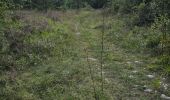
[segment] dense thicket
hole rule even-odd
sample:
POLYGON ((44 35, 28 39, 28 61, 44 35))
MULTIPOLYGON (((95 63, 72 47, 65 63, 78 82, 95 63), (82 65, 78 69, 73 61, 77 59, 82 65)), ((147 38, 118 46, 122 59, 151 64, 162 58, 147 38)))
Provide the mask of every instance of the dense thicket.
POLYGON ((38 19, 34 18, 30 18, 30 20, 29 21, 25 20, 19 21, 24 17, 26 16, 22 15, 19 15, 20 13, 15 12, 11 10, 11 8, 15 8, 10 1, 5 1, 5 0, 0 2, 0 57, 1 55, 0 61, 0 74, 2 74, 1 72, 8 71, 12 71, 20 70, 25 66, 33 65, 38 62, 42 59, 44 59, 44 57, 42 57, 48 53, 48 49, 43 45, 40 46, 39 44, 33 43, 30 42, 31 37, 44 31, 47 29, 47 25, 48 25, 47 21, 42 19, 42 20, 36 23, 34 20, 38 21, 38 19), (31 49, 28 48, 33 48, 31 49), (40 57, 41 55, 41 59, 40 57))
POLYGON ((168 0, 160 0, 162 1, 158 0, 113 0, 113 5, 112 7, 115 12, 118 12, 122 14, 136 14, 138 18, 137 17, 135 21, 136 23, 136 24, 140 25, 144 25, 152 23, 156 17, 158 17, 162 15, 168 14, 169 17, 169 12, 168 12, 170 9, 168 5, 170 4, 170 1, 168 0))
POLYGON ((8 3, 13 3, 11 4, 15 5, 16 8, 33 9, 38 9, 42 10, 49 9, 66 8, 81 8, 87 6, 87 4, 93 7, 94 8, 102 8, 104 5, 108 0, 9 0, 8 3))
MULTIPOLYGON (((163 70, 164 75, 166 73, 170 73, 170 62, 169 64, 170 56, 170 29, 169 31, 170 23, 170 1, 168 0, 113 0, 112 3, 113 5, 111 6, 113 13, 119 15, 126 23, 131 29, 134 32, 132 33, 137 33, 141 35, 140 38, 143 37, 140 41, 144 40, 147 41, 140 44, 144 44, 145 47, 151 49, 150 54, 155 56, 159 58, 158 59, 155 63, 159 65, 159 67, 157 67, 157 71, 159 71, 163 70), (145 29, 140 30, 145 32, 140 33, 138 29, 137 32, 135 28, 139 29, 140 28, 145 28, 145 29)), ((127 37, 130 38, 132 37, 127 37)))
POLYGON ((166 15, 170 16, 169 9, 170 11, 170 1, 168 0, 129 0, 8 0, 7 2, 14 5, 17 10, 17 8, 30 9, 37 9, 42 10, 53 9, 57 9, 61 8, 65 9, 72 8, 80 8, 85 7, 88 5, 89 5, 94 8, 101 8, 105 5, 109 5, 109 7, 113 9, 114 12, 118 12, 122 14, 129 14, 136 13, 138 18, 137 20, 136 18, 136 24, 140 25, 144 25, 149 24, 153 22, 155 18, 161 15, 168 14, 166 15))

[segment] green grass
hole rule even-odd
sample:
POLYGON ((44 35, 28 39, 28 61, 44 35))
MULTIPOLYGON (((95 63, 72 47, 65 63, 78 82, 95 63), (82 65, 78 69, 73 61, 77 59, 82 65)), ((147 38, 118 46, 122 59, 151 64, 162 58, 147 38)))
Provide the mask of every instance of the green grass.
MULTIPOLYGON (((106 18, 106 26, 113 26, 105 31, 104 48, 110 50, 104 53, 104 68, 103 73, 104 77, 104 94, 101 93, 100 61, 101 39, 101 29, 96 27, 102 26, 102 18, 100 10, 81 10, 78 12, 74 11, 60 12, 61 17, 59 17, 60 21, 55 21, 48 19, 51 29, 50 31, 44 31, 40 34, 34 35, 30 37, 32 45, 33 44, 43 45, 50 49, 50 56, 46 59, 34 66, 30 66, 26 69, 20 72, 16 78, 15 82, 7 82, 4 88, 4 92, 5 96, 0 97, 0 99, 15 100, 95 100, 94 96, 93 87, 93 83, 91 79, 90 72, 86 59, 87 57, 85 49, 89 49, 89 57, 96 59, 96 61, 90 61, 90 65, 92 68, 92 74, 94 78, 94 82, 96 90, 96 93, 101 100, 156 100, 160 100, 160 92, 156 93, 145 93, 143 87, 145 84, 149 88, 155 89, 159 88, 159 79, 151 80, 145 76, 151 73, 145 68, 150 65, 151 60, 148 56, 137 52, 141 48, 139 43, 141 39, 140 34, 136 37, 135 33, 126 29, 125 24, 122 20, 116 17, 113 20, 110 16, 106 18), (137 69, 137 74, 132 72, 137 69), (75 34, 79 31, 79 35, 75 34), (140 61, 137 63, 134 61, 140 61), (136 88, 135 85, 139 85, 136 88)), ((142 29, 137 28, 133 31, 143 33, 142 29)))

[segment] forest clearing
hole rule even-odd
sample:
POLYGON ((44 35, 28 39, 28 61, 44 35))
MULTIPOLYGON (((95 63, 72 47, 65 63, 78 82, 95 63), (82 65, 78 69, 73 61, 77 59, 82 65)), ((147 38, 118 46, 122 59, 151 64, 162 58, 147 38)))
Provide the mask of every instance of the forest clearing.
MULTIPOLYGON (((44 11, 33 9, 25 9, 9 10, 9 8, 5 6, 0 7, 0 55, 0 100, 170 100, 170 55, 169 41, 170 37, 169 30, 170 22, 169 15, 155 18, 153 22, 146 21, 135 22, 136 20, 135 14, 123 15, 117 11, 117 13, 109 6, 103 8, 79 7, 79 9, 75 9, 67 8, 67 10, 63 9, 48 9, 44 11), (163 25, 165 29, 161 29, 163 25)), ((0 5, 5 5, 5 1, 0 1, 0 5)), ((141 7, 145 5, 137 5, 141 7)))

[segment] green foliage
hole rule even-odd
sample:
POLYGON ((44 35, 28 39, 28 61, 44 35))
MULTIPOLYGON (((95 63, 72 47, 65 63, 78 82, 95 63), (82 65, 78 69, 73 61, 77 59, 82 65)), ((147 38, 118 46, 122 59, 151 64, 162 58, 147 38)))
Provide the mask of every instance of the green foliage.
POLYGON ((1 22, 5 14, 5 12, 7 8, 6 2, 4 2, 0 1, 0 14, 1 22))
POLYGON ((152 86, 156 89, 160 89, 161 87, 161 80, 157 79, 156 79, 152 82, 152 86))
POLYGON ((170 8, 169 4, 170 6, 170 1, 168 0, 160 0, 162 1, 158 0, 153 0, 153 3, 158 6, 154 9, 157 13, 158 14, 162 15, 167 14, 168 14, 169 17, 170 15, 170 11, 169 13, 170 8))
POLYGON ((97 9, 98 8, 102 8, 107 5, 105 4, 109 1, 107 0, 87 0, 88 2, 92 7, 97 9))
POLYGON ((138 6, 137 10, 138 9, 137 15, 138 13, 138 18, 136 24, 139 26, 145 25, 149 25, 149 24, 154 22, 155 17, 155 13, 152 11, 156 8, 154 6, 153 9, 150 5, 152 4, 148 4, 142 3, 138 6))
POLYGON ((15 9, 37 9, 41 10, 54 9, 60 9, 58 8, 69 9, 67 8, 75 9, 82 8, 88 5, 89 5, 94 8, 101 8, 106 4, 108 0, 9 0, 8 3, 9 4, 13 4, 15 7, 15 9))
POLYGON ((169 19, 169 12, 168 12, 170 9, 168 5, 169 5, 169 1, 167 0, 160 0, 162 1, 156 0, 112 0, 112 8, 114 16, 114 18, 117 13, 116 17, 120 17, 120 19, 115 20, 115 17, 111 27, 114 27, 108 35, 109 35, 110 40, 124 48, 132 52, 138 52, 148 53, 153 56, 157 58, 157 61, 155 61, 154 68, 152 65, 150 68, 155 71, 160 71, 165 74, 169 74, 169 63, 168 63, 170 51, 169 46, 170 34, 169 26, 170 28, 169 19), (165 56, 160 56, 163 55, 165 56))
MULTIPOLYGON (((102 27, 106 26, 106 36, 104 41, 108 47, 108 49, 114 49, 110 55, 110 52, 106 55, 108 60, 109 66, 111 66, 120 72, 123 72, 117 66, 120 66, 124 72, 135 69, 134 68, 137 64, 131 65, 132 61, 127 65, 124 64, 131 59, 134 59, 134 54, 146 54, 145 50, 150 54, 154 53, 154 57, 158 59, 148 67, 153 71, 158 71, 166 75, 170 75, 170 60, 169 51, 170 28, 169 0, 91 0, 5 0, 0 2, 0 75, 0 88, 3 92, 0 92, 0 99, 4 100, 7 99, 31 99, 35 100, 40 99, 76 99, 82 98, 86 100, 87 99, 84 94, 92 98, 92 93, 89 88, 89 84, 91 84, 88 79, 87 64, 83 59, 85 54, 81 51, 86 47, 96 50, 100 50, 100 41, 100 37, 98 37, 102 27), (99 14, 94 13, 94 14, 85 11, 79 16, 72 12, 67 14, 51 12, 55 15, 50 15, 49 12, 45 13, 27 11, 15 12, 9 11, 13 8, 18 9, 37 9, 41 10, 56 9, 79 9, 87 6, 88 5, 96 9, 105 7, 113 9, 114 16, 108 16, 105 25, 101 25, 101 20, 102 16, 99 14), (120 64, 114 66, 113 61, 120 64), (129 57, 125 52, 131 53, 129 57), (76 32, 81 32, 78 36, 76 32), (78 23, 81 23, 81 27, 78 23), (119 48, 123 48, 120 51, 119 48), (115 45, 118 47, 113 47, 115 45), (58 19, 58 17, 62 18, 58 19), (51 20, 56 19, 58 20, 51 20)), ((133 82, 136 80, 131 79, 127 76, 119 75, 118 78, 122 77, 125 82, 122 83, 128 84, 129 79, 133 82)), ((159 89, 160 87, 160 80, 156 80, 152 83, 154 88, 159 89)), ((100 78, 96 76, 95 82, 98 84, 100 78)), ((102 99, 109 99, 109 97, 104 94, 102 99)), ((97 58, 99 56, 99 52, 92 55, 97 58)), ((102 95, 97 87, 97 95, 102 95)), ((94 67, 97 69, 93 71, 99 71, 94 65, 94 67)), ((152 59, 149 56, 148 59, 152 59)), ((118 74, 115 71, 114 74, 118 74)), ((110 79, 108 83, 109 85, 110 79)), ((123 80, 119 80, 119 82, 123 80)))
MULTIPOLYGON (((29 73, 29 70, 35 67, 41 66, 38 69, 46 70, 45 73, 51 73, 51 71, 40 65, 51 58, 55 57, 56 66, 60 65, 58 69, 54 69, 59 71, 60 66, 64 66, 63 60, 68 59, 69 62, 71 58, 78 55, 72 50, 75 50, 74 44, 74 39, 73 34, 70 33, 65 26, 58 22, 54 22, 53 20, 37 15, 36 12, 31 12, 32 15, 28 15, 31 13, 23 12, 15 12, 19 19, 15 19, 15 21, 11 20, 10 26, 3 28, 6 29, 2 31, 4 35, 3 37, 0 37, 2 46, 0 54, 1 58, 0 59, 0 74, 2 75, 0 78, 0 89, 2 90, 0 93, 0 99, 4 100, 9 99, 32 99, 36 100, 37 98, 48 99, 54 98, 55 95, 52 93, 57 93, 59 97, 57 98, 65 98, 60 96, 59 96, 64 89, 67 90, 64 85, 68 83, 68 80, 61 80, 65 76, 60 77, 59 75, 63 72, 61 71, 60 73, 56 71, 57 75, 53 75, 47 76, 39 72, 37 73, 44 76, 39 79, 39 77, 33 76, 29 82, 25 82, 25 78, 21 78, 23 73, 25 74, 29 73), (63 85, 60 89, 60 84, 55 84, 56 80, 63 83, 63 85), (51 88, 47 94, 46 91, 47 91, 50 85, 51 88), (53 86, 59 87, 54 91, 53 86), (20 14, 23 16, 22 18, 20 14)), ((66 98, 73 98, 71 95, 66 98)), ((33 69, 30 74, 34 74, 33 69)), ((47 66, 50 67, 51 65, 47 66)))
POLYGON ((168 6, 170 3, 168 0, 160 0, 162 1, 156 0, 143 0, 145 1, 141 0, 112 0, 112 8, 114 12, 119 13, 124 15, 125 13, 126 15, 129 14, 135 16, 137 16, 133 22, 135 26, 136 25, 140 26, 151 25, 153 23, 154 23, 156 17, 158 17, 158 16, 167 14, 168 16, 170 15, 168 11, 170 10, 169 6, 168 6))
POLYGON ((65 6, 68 8, 75 8, 73 9, 78 8, 76 9, 83 8, 85 5, 85 1, 83 0, 65 0, 65 6))

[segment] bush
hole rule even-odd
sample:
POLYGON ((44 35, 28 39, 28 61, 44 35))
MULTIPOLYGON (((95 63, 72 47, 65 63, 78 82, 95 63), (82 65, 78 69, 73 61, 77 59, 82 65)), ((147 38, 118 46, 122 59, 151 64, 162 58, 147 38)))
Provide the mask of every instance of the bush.
POLYGON ((108 1, 109 0, 88 0, 88 2, 87 0, 88 4, 90 4, 93 8, 98 9, 99 8, 103 8, 106 4, 108 1))
POLYGON ((154 22, 155 16, 154 11, 153 13, 153 9, 156 7, 151 7, 150 4, 141 3, 138 7, 138 13, 137 11, 138 15, 138 19, 136 23, 135 21, 136 25, 141 26, 145 25, 149 25, 154 22))

